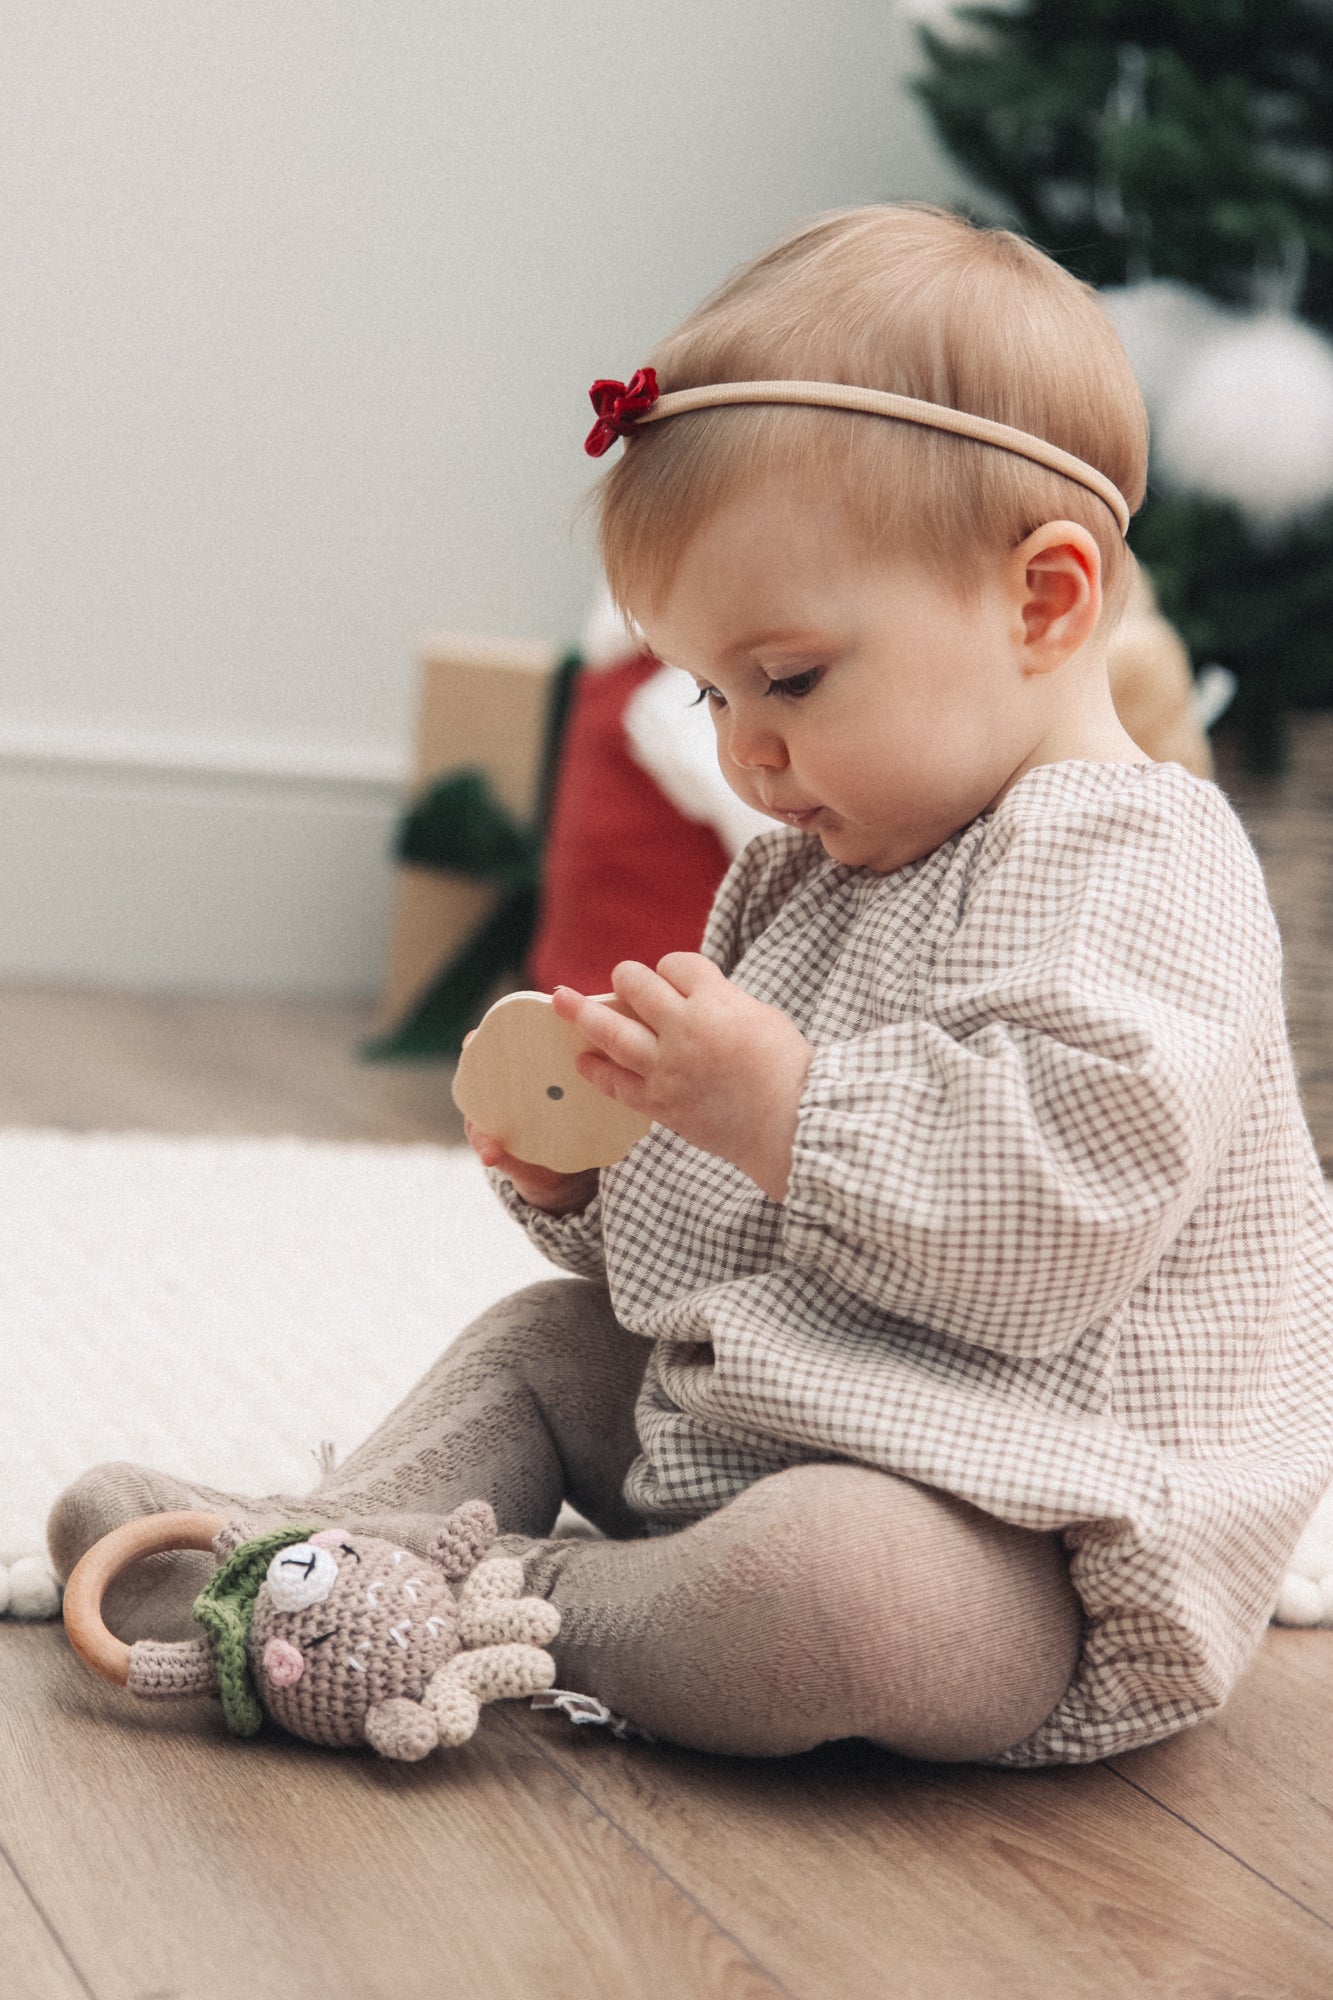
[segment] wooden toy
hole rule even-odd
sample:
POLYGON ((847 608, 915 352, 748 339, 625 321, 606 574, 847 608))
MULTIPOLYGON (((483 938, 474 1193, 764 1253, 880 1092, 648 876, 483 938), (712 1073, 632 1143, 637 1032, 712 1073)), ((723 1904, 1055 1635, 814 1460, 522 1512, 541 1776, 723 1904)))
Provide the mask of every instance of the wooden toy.
POLYGON ((217 1694, 232 1734, 253 1736, 266 1713, 294 1736, 332 1747, 367 1743, 383 1756, 409 1762, 471 1738, 484 1702, 536 1693, 552 1686, 555 1665, 545 1646, 559 1628, 559 1614, 543 1599, 522 1596, 522 1564, 512 1557, 485 1557, 497 1531, 490 1505, 474 1499, 446 1516, 427 1557, 372 1536, 340 1528, 285 1527, 252 1538, 220 1516, 190 1510, 147 1517, 117 1529, 89 1549, 69 1577, 63 1606, 67 1631, 76 1652, 100 1676, 142 1698, 161 1699, 217 1694), (202 1636, 181 1641, 122 1642, 107 1629, 100 1610, 106 1587, 129 1563, 142 1556, 175 1549, 210 1549, 221 1565, 193 1605, 202 1636))
MULTIPOLYGON (((624 1156, 651 1128, 649 1117, 606 1097, 581 1077, 575 1067, 575 1055, 592 1046, 577 1030, 556 1015, 549 995, 522 991, 502 998, 489 1010, 463 1050, 453 1084, 454 1103, 480 1130, 499 1139, 513 1158, 565 1173, 610 1165, 624 1156)), ((614 995, 596 996, 618 1013, 632 1014, 614 995)))

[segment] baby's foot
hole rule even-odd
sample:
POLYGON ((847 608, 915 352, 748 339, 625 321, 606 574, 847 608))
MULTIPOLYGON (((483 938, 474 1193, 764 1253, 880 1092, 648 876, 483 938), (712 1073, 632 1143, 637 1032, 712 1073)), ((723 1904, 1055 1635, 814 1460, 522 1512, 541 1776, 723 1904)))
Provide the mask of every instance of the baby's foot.
POLYGON ((535 1537, 517 1533, 498 1535, 487 1554, 491 1558, 517 1559, 523 1567, 523 1594, 548 1600, 572 1546, 580 1546, 584 1538, 569 1536, 535 1537))
MULTIPOLYGON (((283 1525, 334 1525, 334 1516, 317 1499, 275 1495, 257 1499, 233 1495, 128 1462, 108 1462, 91 1468, 58 1498, 47 1522, 48 1547, 58 1577, 64 1582, 83 1553, 110 1531, 142 1516, 180 1510, 197 1510, 222 1514, 252 1534, 283 1525)), ((209 1553, 197 1551, 171 1551, 139 1559, 107 1587, 102 1613, 111 1630, 130 1643, 140 1638, 177 1639, 196 1635, 190 1607, 216 1566, 209 1553)))
MULTIPOLYGON (((224 1515, 251 1536, 283 1526, 343 1527, 378 1536, 427 1557, 442 1525, 439 1513, 394 1512, 372 1497, 360 1502, 353 1492, 241 1497, 128 1462, 109 1462, 91 1468, 58 1498, 47 1523, 48 1546, 57 1575, 63 1583, 87 1548, 119 1526, 145 1515, 181 1510, 200 1510, 224 1515)), ((173 1639, 197 1636, 190 1607, 217 1565, 206 1551, 173 1551, 139 1559, 107 1587, 102 1612, 109 1629, 131 1644, 139 1638, 173 1639)))

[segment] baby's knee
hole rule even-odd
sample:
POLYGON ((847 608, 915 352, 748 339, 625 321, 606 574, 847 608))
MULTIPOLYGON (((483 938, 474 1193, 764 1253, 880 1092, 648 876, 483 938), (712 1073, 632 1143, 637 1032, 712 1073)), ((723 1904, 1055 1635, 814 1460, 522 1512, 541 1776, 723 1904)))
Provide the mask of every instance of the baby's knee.
POLYGON ((831 1463, 796 1466, 763 1480, 741 1497, 766 1528, 771 1557, 793 1599, 806 1604, 840 1734, 866 1736, 906 1755, 953 1761, 989 1756, 1024 1738, 1047 1717, 1072 1678, 1081 1640, 1081 1614, 1057 1537, 1014 1528, 929 1488, 865 1466, 831 1463))
POLYGON ((471 1322, 455 1345, 528 1352, 548 1357, 554 1354, 587 1355, 601 1331, 615 1325, 606 1286, 587 1279, 564 1277, 538 1281, 502 1298, 471 1322))

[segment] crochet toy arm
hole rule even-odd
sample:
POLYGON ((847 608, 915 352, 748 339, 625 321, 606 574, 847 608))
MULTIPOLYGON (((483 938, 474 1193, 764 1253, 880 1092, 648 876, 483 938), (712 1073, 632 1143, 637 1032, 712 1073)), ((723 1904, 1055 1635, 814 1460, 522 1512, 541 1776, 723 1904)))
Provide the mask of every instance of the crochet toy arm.
POLYGON ((459 1631, 465 1647, 492 1646, 502 1642, 518 1641, 539 1647, 554 1637, 559 1627, 559 1613, 545 1599, 521 1597, 523 1574, 521 1562, 512 1558, 496 1557, 483 1562, 465 1582, 459 1594, 459 1631))
POLYGON ((551 1655, 535 1645, 514 1642, 461 1653, 435 1673, 422 1698, 423 1706, 431 1712, 440 1745, 457 1748, 474 1734, 483 1704, 542 1692, 553 1685, 556 1670, 551 1655))
POLYGON ((161 1699, 216 1694, 220 1688, 215 1651, 211 1641, 201 1638, 174 1642, 151 1640, 139 1640, 130 1647, 126 1689, 144 1698, 161 1699))
POLYGON ((521 1597, 523 1574, 521 1561, 497 1556, 479 1565, 459 1591, 459 1632, 465 1649, 434 1674, 422 1701, 432 1715, 441 1745, 455 1748, 473 1735, 484 1703, 538 1693, 554 1684, 554 1660, 542 1647, 559 1631, 559 1612, 544 1599, 521 1597))

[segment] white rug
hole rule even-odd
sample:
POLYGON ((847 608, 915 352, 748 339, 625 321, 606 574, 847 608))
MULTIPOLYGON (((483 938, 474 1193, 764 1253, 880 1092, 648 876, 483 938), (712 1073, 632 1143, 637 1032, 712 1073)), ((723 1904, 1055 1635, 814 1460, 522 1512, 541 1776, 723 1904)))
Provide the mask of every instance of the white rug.
MULTIPOLYGON (((56 1605, 43 1559, 45 1515, 60 1488, 97 1460, 127 1457, 240 1493, 310 1488, 324 1442, 341 1457, 357 1444, 471 1318, 507 1292, 554 1273, 497 1203, 468 1149, 0 1131, 0 1608, 48 1616, 56 1605)), ((1278 1613, 1285 1623, 1333 1625, 1333 1493, 1328 1496, 1296 1552, 1278 1613)))
POLYGON ((506 1292, 555 1273, 498 1205, 469 1149, 0 1131, 0 1597, 7 1581, 31 1586, 49 1504, 68 1481, 97 1460, 128 1457, 238 1492, 307 1491, 318 1475, 318 1448, 328 1440, 341 1458, 368 1432, 470 1319, 506 1292))

